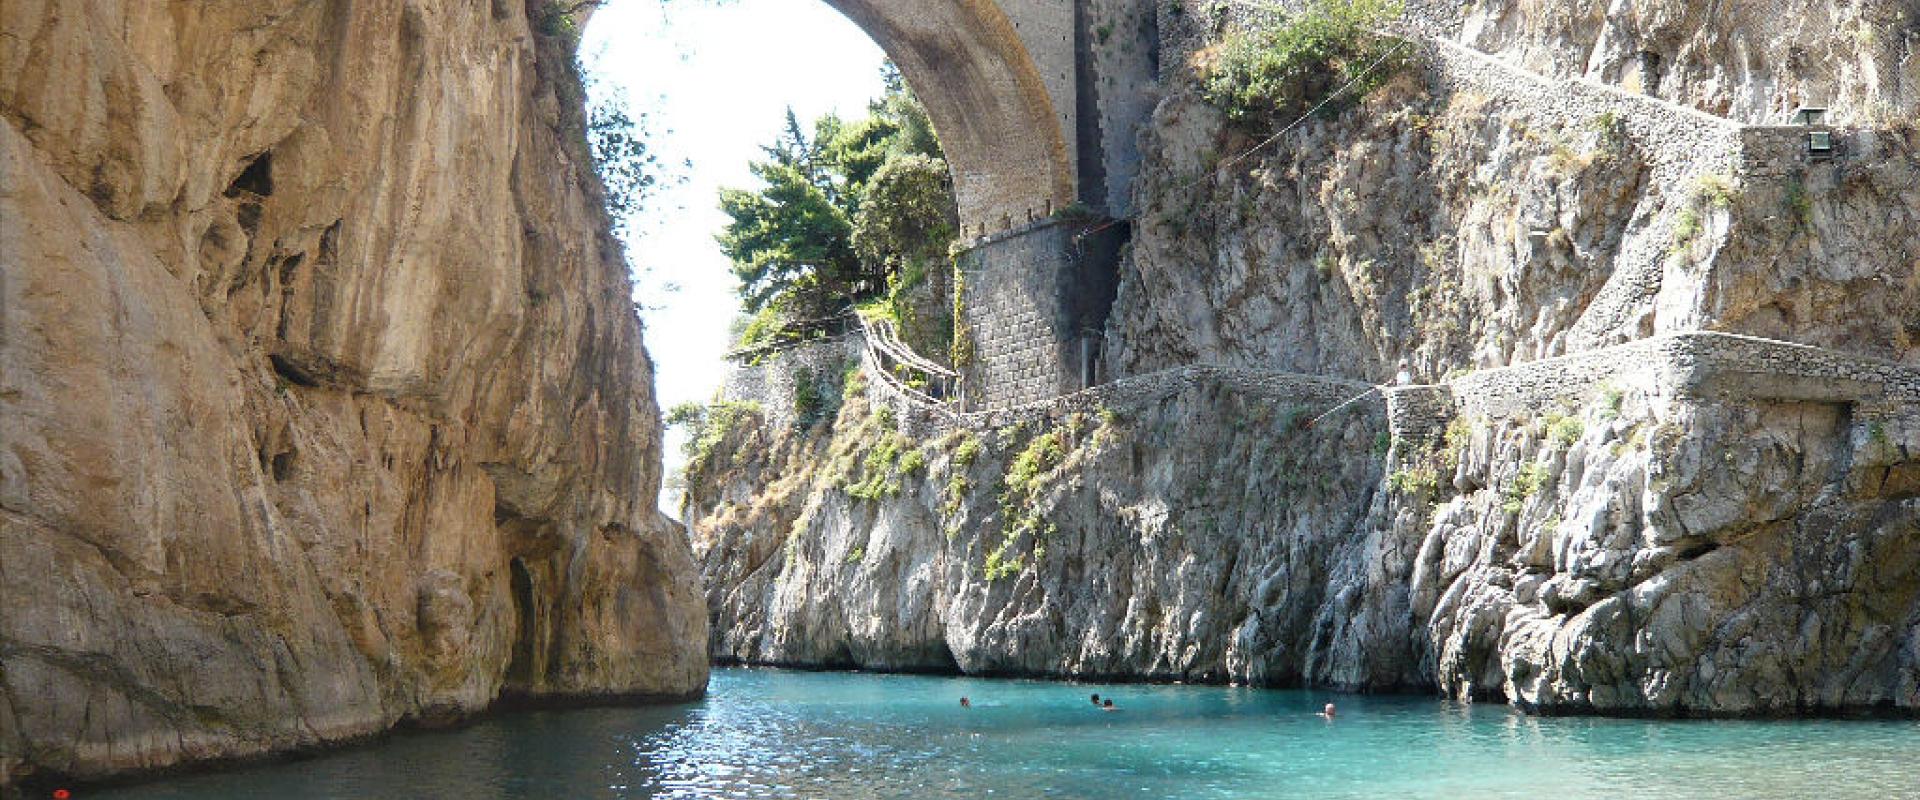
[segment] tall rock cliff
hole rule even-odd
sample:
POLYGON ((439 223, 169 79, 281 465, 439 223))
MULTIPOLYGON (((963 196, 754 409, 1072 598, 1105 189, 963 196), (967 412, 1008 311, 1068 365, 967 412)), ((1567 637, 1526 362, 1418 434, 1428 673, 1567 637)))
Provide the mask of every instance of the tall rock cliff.
POLYGON ((581 94, 565 29, 540 0, 285 0, 240 4, 16 0, 0 10, 0 566, 0 779, 35 773, 86 777, 310 746, 473 713, 501 698, 576 699, 690 695, 704 688, 706 625, 684 536, 655 511, 660 441, 649 360, 582 136, 581 94))
MULTIPOLYGON (((1196 78, 1231 30, 1286 23, 1265 4, 1161 3, 1166 48, 1159 104, 1142 133, 1132 237, 1104 346, 1111 385, 1011 412, 963 414, 917 402, 872 368, 830 426, 798 429, 740 414, 688 480, 717 657, 757 662, 1427 690, 1553 712, 1660 714, 1920 713, 1920 243, 1910 232, 1920 221, 1920 18, 1903 2, 1758 4, 1821 24, 1776 25, 1746 10, 1715 16, 1682 2, 1409 4, 1389 29, 1407 39, 1406 64, 1362 100, 1307 118, 1270 146, 1236 159, 1293 118, 1233 123, 1196 78), (1830 104, 1834 153, 1811 153, 1807 128, 1782 126, 1793 107, 1830 104)), ((786 396, 746 397, 773 418, 786 396)))

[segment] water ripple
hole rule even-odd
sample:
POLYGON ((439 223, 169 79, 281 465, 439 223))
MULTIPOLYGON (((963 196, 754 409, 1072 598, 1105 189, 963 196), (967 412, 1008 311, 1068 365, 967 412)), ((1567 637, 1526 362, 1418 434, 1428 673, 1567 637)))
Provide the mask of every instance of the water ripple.
POLYGON ((509 715, 454 732, 408 735, 320 758, 189 777, 91 795, 118 800, 256 798, 544 798, 553 797, 705 799, 1050 798, 1069 800, 1440 797, 1623 798, 1753 797, 1920 798, 1920 721, 1677 722, 1526 717, 1503 707, 1456 705, 1418 697, 1334 696, 1316 692, 1173 686, 1112 686, 1020 681, 728 669, 716 671, 707 700, 682 706, 509 715), (1087 702, 1089 692, 1114 697, 1122 710, 1104 713, 1087 702), (1340 704, 1341 717, 1331 724, 1312 713, 1331 698, 1340 704))

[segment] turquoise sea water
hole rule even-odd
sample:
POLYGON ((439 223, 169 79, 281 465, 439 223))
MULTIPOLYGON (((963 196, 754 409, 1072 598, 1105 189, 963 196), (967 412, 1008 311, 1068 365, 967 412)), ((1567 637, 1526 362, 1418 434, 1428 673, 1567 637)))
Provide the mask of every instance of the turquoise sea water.
POLYGON ((77 800, 276 798, 903 798, 1493 798, 1920 798, 1920 720, 1656 721, 1528 717, 1496 705, 1454 706, 1431 698, 1185 686, 1099 685, 961 678, 717 669, 706 700, 678 706, 512 714, 454 731, 406 734, 325 756, 75 795, 77 800), (1116 698, 1118 712, 1096 711, 1087 698, 1093 692, 1116 698), (1330 700, 1340 708, 1333 723, 1312 714, 1330 700))

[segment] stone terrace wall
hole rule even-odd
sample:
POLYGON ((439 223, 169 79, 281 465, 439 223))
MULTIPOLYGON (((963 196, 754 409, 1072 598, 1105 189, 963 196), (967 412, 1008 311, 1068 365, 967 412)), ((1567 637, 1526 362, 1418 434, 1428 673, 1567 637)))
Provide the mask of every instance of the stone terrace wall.
POLYGON ((1699 332, 1655 337, 1623 345, 1507 367, 1475 371, 1448 383, 1459 413, 1475 418, 1500 419, 1529 416, 1556 405, 1584 403, 1605 384, 1718 400, 1786 400, 1860 403, 1873 410, 1920 404, 1920 369, 1818 348, 1725 333, 1699 332))
POLYGON ((730 402, 753 402, 761 406, 768 425, 787 426, 794 423, 796 390, 802 377, 809 376, 823 397, 840 393, 840 381, 848 365, 859 359, 863 349, 859 335, 849 334, 807 342, 760 356, 757 362, 731 361, 720 392, 721 399, 730 402))
POLYGON ((1385 400, 1388 429, 1395 440, 1404 442, 1429 441, 1443 431, 1455 415, 1455 402, 1451 386, 1444 384, 1387 387, 1380 390, 1385 400))
POLYGON ((1241 393, 1292 400, 1321 411, 1345 405, 1384 415, 1394 436, 1410 440, 1437 436, 1455 415, 1490 420, 1531 416, 1543 409, 1586 403, 1606 385, 1702 399, 1831 402, 1855 403, 1864 416, 1911 413, 1920 403, 1920 368, 1792 343, 1718 332, 1691 332, 1660 336, 1589 351, 1510 366, 1475 371, 1441 384, 1383 387, 1338 378, 1217 365, 1194 365, 1123 378, 1100 386, 1014 407, 966 413, 903 392, 885 380, 868 381, 871 401, 892 407, 908 435, 927 435, 953 427, 987 429, 1070 414, 1141 408, 1196 385, 1210 384, 1241 393))
POLYGON ((1858 403, 1879 408, 1920 405, 1920 368, 1819 348, 1734 334, 1702 333, 1678 335, 1665 339, 1662 354, 1675 362, 1674 373, 1681 379, 1677 387, 1686 395, 1709 398, 1858 403))

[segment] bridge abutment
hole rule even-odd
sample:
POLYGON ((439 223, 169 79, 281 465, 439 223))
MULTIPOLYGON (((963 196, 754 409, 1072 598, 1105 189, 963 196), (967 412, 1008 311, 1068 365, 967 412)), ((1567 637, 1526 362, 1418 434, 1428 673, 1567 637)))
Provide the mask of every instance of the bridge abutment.
POLYGON ((1127 225, 1093 220, 1051 218, 983 239, 958 257, 956 330, 961 340, 959 369, 964 377, 963 405, 966 410, 997 410, 1045 400, 1099 383, 1100 343, 1117 288, 1119 251, 1128 233, 1127 225))

